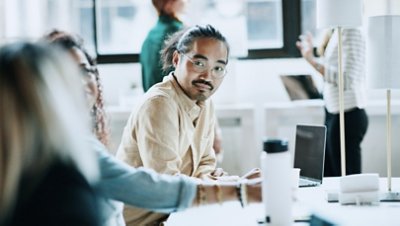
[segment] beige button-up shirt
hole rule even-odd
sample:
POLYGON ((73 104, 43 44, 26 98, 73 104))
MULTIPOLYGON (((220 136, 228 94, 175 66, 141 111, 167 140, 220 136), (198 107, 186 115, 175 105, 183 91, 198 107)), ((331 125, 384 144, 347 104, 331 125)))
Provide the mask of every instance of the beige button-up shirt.
MULTIPOLYGON (((143 100, 132 113, 125 128, 122 136, 122 140, 117 152, 118 158, 135 167, 144 166, 155 170, 160 173, 164 173, 174 175, 179 174, 183 174, 198 178, 209 175, 216 168, 216 160, 214 150, 212 149, 216 119, 212 102, 209 100, 199 103, 190 99, 183 91, 172 74, 166 76, 163 82, 155 85, 145 94, 143 100)), ((125 207, 124 214, 125 219, 128 225, 155 225, 150 223, 166 218, 167 215, 151 212, 136 208, 129 207, 125 207)))

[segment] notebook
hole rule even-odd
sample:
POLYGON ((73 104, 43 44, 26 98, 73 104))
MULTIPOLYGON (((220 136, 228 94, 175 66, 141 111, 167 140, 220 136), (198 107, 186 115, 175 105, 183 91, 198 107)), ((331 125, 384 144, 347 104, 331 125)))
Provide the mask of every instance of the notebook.
POLYGON ((299 187, 317 186, 322 184, 324 169, 325 148, 326 138, 326 127, 323 125, 296 125, 296 131, 294 161, 294 168, 300 168, 300 176, 299 187))
POLYGON ((311 76, 312 75, 281 75, 280 77, 283 84, 289 96, 290 100, 294 101, 297 100, 318 99, 322 98, 321 97, 321 95, 318 90, 311 76))

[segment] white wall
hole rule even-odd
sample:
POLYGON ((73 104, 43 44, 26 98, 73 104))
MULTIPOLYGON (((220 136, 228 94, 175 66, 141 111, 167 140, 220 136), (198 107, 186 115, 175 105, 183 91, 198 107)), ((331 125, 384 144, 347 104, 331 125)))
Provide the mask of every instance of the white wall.
MULTIPOLYGON (((300 74, 305 73, 312 74, 319 84, 322 80, 315 74, 311 67, 300 58, 293 59, 250 60, 243 60, 239 61, 234 59, 230 60, 228 69, 228 73, 220 88, 213 97, 215 103, 225 104, 226 103, 240 103, 244 102, 253 103, 259 103, 283 101, 289 101, 288 97, 279 79, 279 75, 284 74, 300 74)), ((105 91, 106 103, 113 105, 118 105, 118 93, 127 90, 133 82, 141 86, 140 64, 136 63, 130 64, 107 64, 99 65, 99 69, 102 76, 105 91)))
MULTIPOLYGON (((256 144, 248 144, 249 148, 257 150, 235 150, 235 139, 240 139, 241 137, 237 130, 230 130, 227 128, 223 132, 227 156, 231 152, 235 152, 236 157, 239 151, 243 155, 250 153, 257 156, 261 148, 262 137, 272 135, 291 136, 294 132, 294 125, 292 129, 284 122, 275 123, 266 121, 265 105, 269 104, 273 106, 290 102, 287 94, 279 78, 279 75, 286 74, 312 74, 318 86, 322 87, 322 80, 318 74, 301 58, 295 58, 293 59, 244 60, 240 61, 236 60, 231 60, 229 64, 228 73, 222 85, 213 97, 215 104, 222 107, 231 105, 246 104, 254 107, 254 134, 255 138, 248 142, 256 142, 256 144), (281 131, 281 133, 275 134, 268 134, 268 131, 281 131), (236 134, 234 138, 232 134, 236 134)), ((119 105, 119 100, 134 82, 141 88, 140 64, 118 64, 100 65, 99 68, 104 86, 104 90, 106 102, 109 106, 119 105)), ((382 176, 386 175, 384 146, 386 137, 385 130, 385 125, 384 109, 370 117, 370 126, 367 135, 368 141, 363 143, 363 152, 365 152, 363 162, 363 170, 367 172, 379 172, 382 176)), ((127 116, 113 120, 112 128, 114 136, 114 149, 119 142, 120 135, 127 116)), ((369 91, 369 100, 384 100, 386 94, 382 91, 369 91)), ((320 115, 300 115, 298 120, 308 118, 306 117, 317 117, 309 120, 320 121, 323 117, 323 110, 320 115)), ((396 160, 400 155, 400 141, 394 139, 393 151, 394 149, 396 160)), ((393 128, 399 128, 399 119, 397 115, 393 122, 393 128)), ((400 99, 400 92, 393 92, 393 99, 400 99)), ((232 168, 231 171, 237 173, 242 173, 244 169, 232 168)), ((144 92, 140 89, 134 93, 139 96, 144 92)), ((394 173, 394 175, 400 176, 400 165, 399 167, 399 173, 394 173)), ((230 163, 222 163, 228 166, 235 165, 230 163)), ((255 156, 251 156, 252 162, 254 163, 255 156)), ((122 98, 125 103, 129 103, 126 99, 122 98)), ((292 122, 297 120, 291 117, 292 122)), ((246 159, 240 159, 240 161, 246 161, 246 159)))

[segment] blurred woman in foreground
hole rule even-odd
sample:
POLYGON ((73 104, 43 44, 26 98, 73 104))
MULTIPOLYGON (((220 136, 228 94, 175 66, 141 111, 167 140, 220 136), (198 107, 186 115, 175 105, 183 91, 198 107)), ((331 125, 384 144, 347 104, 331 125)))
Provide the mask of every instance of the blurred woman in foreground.
POLYGON ((92 152, 88 151, 83 139, 88 131, 83 96, 78 75, 78 69, 69 56, 54 48, 50 48, 43 45, 24 43, 15 43, 0 47, 0 179, 0 225, 100 225, 99 217, 98 198, 89 184, 95 181, 98 175, 97 163, 92 152))

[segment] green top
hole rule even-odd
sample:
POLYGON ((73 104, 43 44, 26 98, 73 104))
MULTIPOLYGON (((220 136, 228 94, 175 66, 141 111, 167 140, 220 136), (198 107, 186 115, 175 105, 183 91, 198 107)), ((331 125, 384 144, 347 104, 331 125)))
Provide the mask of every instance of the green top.
POLYGON ((178 31, 183 28, 183 23, 175 18, 168 16, 164 15, 160 15, 156 25, 151 29, 146 38, 142 46, 140 56, 140 61, 142 68, 142 82, 143 88, 145 92, 153 85, 162 81, 163 77, 169 73, 162 71, 162 65, 160 57, 160 52, 163 46, 164 40, 170 35, 178 31))

